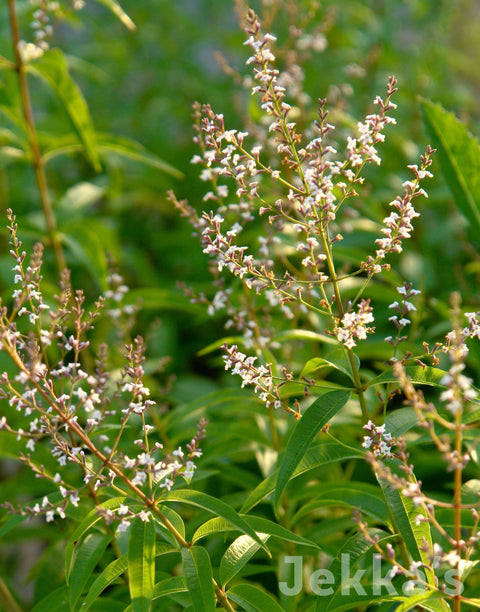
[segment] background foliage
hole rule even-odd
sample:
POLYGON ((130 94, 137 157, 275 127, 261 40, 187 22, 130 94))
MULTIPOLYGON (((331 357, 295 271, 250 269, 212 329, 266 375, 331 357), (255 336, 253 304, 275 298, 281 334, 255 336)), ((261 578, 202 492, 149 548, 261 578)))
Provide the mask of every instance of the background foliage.
MULTIPOLYGON (((190 304, 175 283, 184 280, 198 293, 209 288, 208 265, 187 225, 164 195, 170 187, 200 210, 204 190, 195 167, 188 162, 197 151, 192 141, 192 102, 210 103, 234 125, 241 124, 247 94, 220 66, 215 53, 220 52, 241 74, 246 55, 236 12, 243 4, 218 0, 144 0, 140 2, 124 1, 124 7, 137 27, 131 32, 100 3, 89 2, 79 14, 69 10, 55 28, 54 43, 66 54, 69 69, 87 100, 96 132, 137 140, 151 156, 148 163, 106 152, 99 172, 79 152, 53 160, 47 170, 59 229, 65 237, 67 262, 72 271, 74 286, 84 287, 90 305, 104 288, 109 258, 114 258, 131 291, 129 299, 143 298, 143 307, 134 330, 145 334, 150 362, 169 356, 163 372, 148 377, 156 397, 165 397, 163 435, 172 449, 191 436, 199 417, 207 411, 211 422, 198 487, 240 509, 245 499, 245 490, 253 489, 270 470, 268 452, 259 460, 248 446, 253 437, 260 446, 265 442, 260 415, 258 405, 248 404, 224 371, 218 351, 199 356, 199 351, 219 339, 219 320, 212 320, 200 306, 190 304), (196 400, 208 392, 216 392, 209 402, 196 400), (174 169, 165 173, 161 162, 166 162, 174 169)), ((425 134, 420 99, 430 99, 460 117, 474 135, 480 136, 479 3, 467 0, 377 0, 341 2, 325 0, 319 4, 318 19, 328 45, 305 64, 305 89, 312 98, 327 97, 331 115, 345 131, 357 122, 377 93, 382 92, 388 75, 395 74, 399 82, 397 125, 383 151, 384 164, 370 176, 371 193, 365 195, 364 208, 377 217, 405 180, 402 169, 416 161, 433 134, 425 134)), ((453 198, 435 160, 429 198, 422 203, 421 220, 397 271, 423 292, 412 338, 435 340, 449 329, 448 300, 452 291, 460 290, 465 308, 479 309, 480 234, 453 198)), ((3 537, 0 555, 0 574, 6 577, 27 610, 63 583, 63 550, 71 529, 61 523, 59 529, 34 522, 3 537)), ((14 208, 26 247, 39 239, 48 242, 30 164, 7 154, 0 156, 0 205, 14 208)), ((0 501, 26 502, 43 495, 45 484, 11 459, 16 451, 14 443, 2 449, 0 501)), ((58 100, 41 80, 29 78, 39 133, 59 137, 70 131, 70 122, 58 100)), ((19 131, 9 110, 19 105, 14 76, 3 69, 0 84, 0 145, 13 146, 19 131)), ((11 295, 12 279, 7 233, 3 230, 0 258, 0 276, 3 297, 11 295)), ((285 14, 277 14, 274 29, 279 37, 288 35, 285 15, 300 13, 313 2, 287 0, 285 14)), ((337 542, 328 538, 329 523, 310 524, 309 536, 333 555, 337 542)), ((0 55, 12 57, 6 2, 0 6, 0 55)), ((262 556, 249 571, 268 588, 275 582, 262 556)), ((433 487, 440 471, 420 449, 417 462, 433 487)), ((20 26, 27 39, 33 10, 30 2, 18 2, 20 26)), ((208 517, 193 511, 184 515, 190 537, 208 517)), ((54 259, 47 249, 45 277, 53 294, 56 281, 54 259)), ((372 344, 366 349, 371 366, 385 358, 384 347, 372 344)), ((156 567, 168 577, 178 561, 165 554, 156 567)), ((210 556, 218 561, 223 553, 223 543, 212 539, 209 545, 210 556)), ((479 379, 480 352, 472 348, 469 366, 479 379)), ((319 473, 324 480, 335 480, 335 468, 324 464, 319 473)), ((351 526, 351 519, 342 513, 332 523, 351 526)), ((364 244, 353 236, 347 246, 361 251, 364 244)), ((201 551, 183 564, 202 565, 201 551)), ((101 551, 102 541, 91 540, 92 550, 101 551)), ((187 606, 179 593, 176 597, 179 610, 187 606)), ((368 481, 366 465, 357 476, 368 481)), ((273 519, 271 510, 265 503, 264 516, 273 519)), ((114 610, 116 603, 107 601, 104 609, 114 610)))

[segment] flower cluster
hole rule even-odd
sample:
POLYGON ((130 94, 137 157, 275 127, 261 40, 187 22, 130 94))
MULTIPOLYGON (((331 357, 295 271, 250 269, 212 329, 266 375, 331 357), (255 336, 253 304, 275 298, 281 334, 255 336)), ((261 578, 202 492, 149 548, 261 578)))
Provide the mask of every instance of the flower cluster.
MULTIPOLYGON (((122 371, 112 371, 107 367, 108 347, 101 343, 94 358, 88 335, 96 319, 101 316, 105 298, 98 300, 90 313, 85 310, 85 295, 79 290, 72 295, 68 274, 64 273, 55 306, 46 303, 42 294, 41 283, 42 247, 36 244, 29 262, 18 237, 15 216, 8 210, 11 253, 14 258, 14 288, 11 309, 0 305, 0 348, 10 359, 14 367, 0 374, 0 396, 5 402, 6 411, 0 420, 0 429, 16 437, 25 447, 19 456, 34 472, 38 478, 49 480, 60 494, 60 503, 48 497, 32 506, 12 510, 29 515, 43 515, 49 523, 57 515, 64 519, 67 503, 78 505, 81 493, 86 493, 96 501, 98 490, 113 487, 128 491, 144 503, 147 499, 143 488, 154 481, 159 483, 158 494, 170 490, 178 474, 190 481, 196 467, 194 459, 202 455, 199 442, 205 437, 205 421, 200 423, 196 434, 184 451, 180 448, 163 458, 155 456, 163 445, 157 442, 151 443, 149 437, 156 429, 146 421, 149 410, 155 403, 150 397, 150 390, 144 381, 145 346, 140 336, 126 347, 126 365, 122 371), (46 445, 59 470, 53 474, 36 460, 39 445, 46 445), (139 428, 142 436, 135 441, 135 456, 127 456, 123 434, 135 435, 139 428)), ((119 274, 112 274, 107 298, 118 304, 128 290, 119 274)))
MULTIPOLYGON (((334 126, 329 122, 325 99, 319 99, 317 118, 302 134, 296 121, 298 114, 288 103, 288 79, 283 79, 275 54, 279 46, 274 35, 262 32, 260 21, 252 10, 246 16, 246 44, 254 52, 245 62, 253 68, 252 93, 258 97, 262 116, 257 124, 249 122, 247 131, 228 127, 223 115, 215 112, 210 105, 194 104, 195 140, 201 152, 191 160, 202 167, 200 178, 212 185, 202 200, 216 205, 199 214, 184 201, 180 201, 171 193, 168 197, 194 227, 201 240, 204 253, 210 256, 216 292, 209 297, 189 291, 190 300, 205 303, 211 315, 221 311, 227 314, 226 329, 235 329, 242 334, 242 346, 262 354, 267 349, 275 351, 279 345, 273 333, 272 310, 281 310, 284 326, 290 321, 298 321, 300 326, 309 317, 326 316, 334 325, 326 333, 335 336, 349 351, 373 332, 373 309, 369 299, 361 299, 363 288, 355 300, 356 308, 343 303, 341 292, 342 281, 358 275, 366 276, 365 288, 373 275, 390 267, 384 260, 389 254, 401 252, 403 240, 411 236, 413 219, 418 215, 411 204, 417 196, 426 195, 419 182, 431 175, 429 171, 433 150, 429 148, 419 167, 411 166, 415 179, 404 184, 404 193, 390 204, 396 209, 386 219, 376 256, 361 262, 348 262, 340 274, 336 269, 335 245, 345 238, 340 232, 344 226, 339 211, 348 199, 357 197, 365 182, 361 172, 367 164, 380 164, 379 148, 385 138, 385 129, 396 121, 389 115, 395 108, 392 98, 397 90, 396 78, 389 77, 385 98, 378 96, 372 101, 376 110, 358 122, 356 134, 347 138, 342 155, 339 143, 333 140, 334 126), (235 286, 241 286, 244 291, 234 291, 235 286), (265 125, 269 132, 262 136, 265 125), (263 231, 255 231, 262 223, 263 231)), ((237 368, 245 374, 244 384, 256 384, 255 365, 241 360, 237 368)), ((265 388, 267 406, 281 400, 265 388)), ((407 320, 403 313, 397 321, 407 320)), ((410 304, 405 296, 404 309, 410 304)))
POLYGON ((412 302, 408 301, 411 298, 421 293, 421 291, 413 289, 412 283, 404 282, 404 286, 397 287, 397 292, 400 294, 401 298, 400 302, 396 300, 388 306, 390 308, 396 310, 398 314, 393 315, 388 318, 392 321, 397 328, 397 334, 395 338, 388 336, 384 339, 395 347, 396 347, 406 340, 407 336, 400 336, 401 330, 411 323, 410 319, 407 317, 409 313, 416 310, 416 308, 412 302))
MULTIPOLYGON (((248 356, 240 351, 236 345, 230 347, 226 344, 221 347, 227 353, 223 357, 225 364, 225 370, 231 370, 231 375, 239 375, 242 379, 241 387, 249 386, 253 386, 254 390, 265 403, 267 407, 277 409, 282 408, 287 411, 293 413, 298 419, 299 413, 299 406, 296 402, 296 410, 293 410, 281 400, 279 392, 279 384, 275 384, 270 364, 255 366, 257 358, 253 356, 248 356)), ((293 380, 293 375, 284 369, 283 375, 285 380, 293 380)))
POLYGON ((364 341, 369 333, 373 333, 375 328, 368 327, 368 324, 373 322, 374 318, 372 313, 373 309, 370 305, 370 300, 366 300, 362 299, 358 306, 358 312, 348 312, 342 317, 341 322, 342 328, 337 324, 334 330, 338 340, 344 343, 345 346, 350 349, 356 346, 355 339, 364 341))
POLYGON ((59 10, 59 3, 51 0, 40 0, 39 7, 35 10, 31 24, 34 34, 35 45, 44 52, 49 49, 48 39, 53 35, 53 28, 50 22, 51 14, 59 10))
POLYGON ((367 115, 364 122, 358 122, 357 127, 359 134, 358 138, 347 137, 347 157, 350 163, 353 168, 363 166, 366 161, 380 165, 381 159, 375 146, 380 142, 384 142, 385 138, 383 131, 388 123, 395 124, 396 120, 386 114, 391 110, 396 109, 396 105, 390 99, 397 90, 396 86, 397 82, 394 77, 390 77, 388 81, 387 96, 384 102, 380 96, 375 97, 374 104, 379 106, 379 113, 367 115))
POLYGON ((421 156, 420 170, 416 164, 408 167, 414 172, 415 180, 403 182, 404 192, 389 204, 394 210, 382 220, 385 226, 381 230, 385 237, 375 240, 378 247, 375 258, 370 256, 361 264, 370 274, 381 272, 382 268, 381 261, 390 253, 401 253, 403 249, 402 243, 404 239, 410 238, 413 230, 412 220, 420 215, 413 207, 412 201, 419 196, 428 197, 426 191, 419 187, 420 181, 427 177, 433 177, 432 173, 428 169, 432 163, 432 156, 435 150, 428 146, 426 154, 421 156))
POLYGON ((385 458, 392 458, 394 454, 391 449, 396 445, 396 441, 391 434, 385 431, 385 425, 377 426, 371 420, 362 428, 370 434, 364 437, 363 447, 370 450, 376 457, 385 458))
POLYGON ((447 350, 451 365, 447 373, 441 379, 440 384, 447 387, 440 395, 440 400, 446 403, 447 409, 454 415, 463 411, 465 405, 470 401, 478 398, 478 392, 473 387, 473 380, 464 374, 465 366, 465 360, 468 353, 468 349, 464 341, 468 337, 478 337, 478 326, 475 312, 465 314, 469 320, 469 326, 460 331, 449 334, 447 341, 448 346, 447 350))
POLYGON ((271 368, 271 364, 255 366, 256 357, 247 355, 239 351, 236 345, 230 347, 226 344, 222 347, 226 353, 223 357, 225 364, 225 370, 231 370, 231 375, 239 375, 242 379, 242 388, 248 385, 254 386, 254 392, 259 393, 259 398, 266 402, 267 407, 281 408, 281 402, 279 398, 274 396, 274 386, 271 368))

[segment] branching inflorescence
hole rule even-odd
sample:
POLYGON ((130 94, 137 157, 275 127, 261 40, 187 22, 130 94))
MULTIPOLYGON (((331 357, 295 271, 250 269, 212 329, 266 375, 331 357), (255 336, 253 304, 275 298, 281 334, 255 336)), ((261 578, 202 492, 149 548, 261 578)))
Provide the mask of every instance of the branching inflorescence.
POLYGON ((189 483, 196 467, 195 459, 202 454, 200 442, 205 436, 205 421, 200 423, 196 434, 184 451, 181 447, 162 457, 159 453, 164 445, 151 441, 156 428, 147 422, 147 414, 155 403, 150 397, 150 390, 144 383, 145 346, 140 336, 125 348, 126 365, 120 375, 113 378, 107 366, 107 346, 100 345, 97 358, 89 372, 84 365, 92 360, 83 358, 90 347, 89 333, 104 307, 105 301, 111 300, 116 307, 109 311, 116 320, 123 313, 131 316, 132 306, 121 303, 128 290, 119 274, 110 275, 111 287, 90 312, 84 310, 84 294, 79 290, 72 295, 68 275, 64 275, 55 308, 44 301, 41 285, 42 246, 36 244, 29 264, 18 237, 14 213, 8 212, 15 286, 12 309, 2 306, 0 314, 0 347, 14 364, 16 374, 10 369, 1 375, 0 397, 14 410, 23 416, 26 426, 12 428, 4 415, 0 420, 0 428, 13 434, 26 445, 21 459, 32 468, 38 477, 50 480, 60 491, 60 501, 53 503, 46 496, 42 502, 17 511, 34 515, 41 514, 50 522, 56 515, 64 519, 67 503, 78 505, 82 493, 90 496, 98 503, 99 492, 106 487, 117 494, 131 494, 144 504, 139 514, 123 505, 116 510, 98 509, 106 520, 118 519, 123 530, 137 514, 146 521, 164 490, 171 490, 177 476, 182 475, 189 483), (35 458, 37 446, 47 442, 58 466, 58 472, 50 473, 35 458), (134 457, 128 455, 122 439, 133 430, 140 435, 129 447, 135 449, 134 457), (72 475, 71 465, 79 467, 72 475), (119 422, 119 429, 110 424, 119 422))
MULTIPOLYGON (((318 330, 337 338, 347 350, 352 369, 356 370, 352 349, 374 331, 374 304, 361 296, 373 276, 391 267, 384 259, 402 251, 404 241, 411 236, 413 218, 418 217, 412 201, 426 192, 420 187, 420 181, 430 176, 432 148, 422 157, 420 167, 410 166, 415 178, 404 183, 404 192, 389 204, 394 210, 383 220, 382 237, 376 240, 376 253, 357 263, 357 268, 342 275, 337 273, 334 255, 335 245, 342 240, 340 210, 346 200, 356 197, 364 182, 362 172, 367 164, 381 164, 378 146, 385 139, 385 127, 396 122, 389 114, 397 106, 390 100, 397 90, 395 78, 389 77, 385 100, 377 96, 374 103, 379 109, 357 124, 357 136, 347 136, 343 157, 332 144, 333 125, 327 122, 326 99, 319 100, 318 116, 309 130, 317 132, 312 139, 303 136, 290 116, 292 108, 287 102, 288 93, 275 63, 275 36, 262 33, 259 20, 253 11, 249 11, 246 22, 247 45, 253 52, 246 62, 253 70, 252 94, 257 96, 263 113, 262 124, 268 128, 263 142, 259 140, 253 142, 248 132, 226 127, 223 115, 214 112, 210 105, 195 105, 196 141, 202 152, 191 161, 202 166, 201 179, 211 183, 212 189, 204 196, 204 202, 216 202, 216 210, 205 211, 199 216, 193 208, 170 193, 173 202, 190 221, 201 238, 203 251, 212 258, 212 270, 219 288, 212 299, 190 293, 192 299, 209 303, 209 313, 227 310, 226 329, 236 328, 241 335, 238 341, 247 349, 253 349, 258 356, 277 347, 276 334, 264 312, 278 306, 287 322, 315 316, 318 330), (347 302, 341 296, 341 283, 356 276, 363 277, 365 281, 355 300, 347 302), (248 294, 241 303, 232 303, 232 289, 226 285, 225 270, 238 279, 248 294), (264 219, 264 232, 258 237, 260 248, 255 249, 247 237, 249 224, 256 227, 264 219)), ((268 406, 288 408, 288 403, 278 396, 274 401, 267 390, 261 393, 268 406)), ((367 417, 360 382, 356 380, 364 417, 367 417)), ((271 362, 261 367, 271 368, 271 362)))
MULTIPOLYGON (((226 329, 237 328, 236 344, 223 343, 225 369, 242 378, 241 386, 251 386, 268 408, 283 408, 300 418, 303 409, 297 399, 290 406, 291 382, 302 385, 307 396, 316 390, 316 381, 294 373, 270 358, 280 346, 280 331, 271 325, 271 308, 279 308, 288 327, 305 323, 326 343, 338 342, 343 351, 368 434, 362 443, 379 482, 400 492, 404 499, 413 501, 415 523, 428 522, 435 527, 444 543, 422 543, 421 561, 415 558, 409 566, 398 560, 391 544, 383 550, 375 539, 371 540, 379 553, 392 564, 391 576, 400 574, 432 588, 443 588, 428 575, 430 565, 455 567, 459 585, 477 540, 478 502, 471 507, 477 517, 468 545, 460 536, 462 471, 470 460, 464 449, 462 415, 467 405, 478 397, 470 378, 465 375, 466 338, 479 337, 478 314, 467 313, 469 326, 448 334, 445 343, 437 342, 432 350, 425 341, 423 355, 399 354, 400 346, 408 340, 407 329, 417 308, 411 300, 421 293, 407 281, 396 289, 400 297, 390 304, 390 323, 397 331, 384 339, 393 347, 389 363, 397 380, 394 391, 387 387, 388 398, 401 391, 407 403, 416 411, 419 426, 426 429, 455 477, 454 504, 446 504, 426 495, 416 477, 403 441, 372 421, 363 383, 353 349, 375 331, 374 301, 364 296, 372 279, 390 270, 389 258, 402 252, 420 213, 414 208, 419 197, 428 197, 421 183, 429 178, 434 150, 429 146, 418 164, 408 166, 414 177, 403 183, 403 192, 389 203, 391 210, 384 218, 370 255, 349 265, 339 274, 335 248, 344 239, 341 209, 361 195, 366 165, 381 165, 379 146, 385 139, 385 128, 396 121, 390 114, 397 106, 391 101, 398 88, 395 77, 389 77, 385 99, 377 96, 373 102, 378 110, 357 124, 357 134, 348 137, 343 147, 333 140, 334 126, 327 121, 326 99, 319 100, 317 117, 307 131, 308 135, 300 133, 289 103, 288 81, 276 66, 275 36, 263 33, 255 12, 249 11, 246 22, 247 45, 253 52, 246 62, 253 70, 251 93, 259 98, 262 129, 238 130, 226 126, 224 116, 215 112, 210 105, 194 105, 196 140, 201 152, 191 161, 203 167, 200 178, 212 184, 203 201, 215 203, 217 208, 198 213, 184 201, 178 201, 171 192, 170 199, 190 221, 200 237, 204 253, 210 256, 217 289, 213 299, 187 291, 192 300, 208 303, 208 314, 227 311, 226 329), (409 378, 407 364, 412 363, 425 370, 427 357, 436 366, 442 353, 447 353, 453 365, 438 382, 444 389, 437 398, 446 406, 447 415, 425 399, 409 378), (453 507, 456 513, 455 535, 449 534, 436 518, 435 507, 453 507), (358 285, 354 300, 342 298, 343 288, 355 279, 358 285), (262 228, 257 249, 248 227, 262 228), (256 353, 249 357, 238 346, 256 353), (236 279, 230 285, 225 271, 236 279), (451 433, 439 436, 437 427, 451 433)), ((364 523, 358 519, 360 530, 370 539, 364 523)), ((289 352, 277 350, 281 357, 289 352)))

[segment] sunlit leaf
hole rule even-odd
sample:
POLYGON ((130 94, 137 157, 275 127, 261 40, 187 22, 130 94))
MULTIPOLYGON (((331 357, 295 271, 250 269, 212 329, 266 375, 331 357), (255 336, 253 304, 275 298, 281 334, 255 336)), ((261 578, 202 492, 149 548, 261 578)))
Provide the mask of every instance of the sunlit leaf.
MULTIPOLYGON (((243 535, 235 539, 225 552, 221 560, 220 567, 220 579, 222 588, 236 576, 240 570, 244 567, 260 548, 260 545, 249 536, 243 535)), ((270 536, 267 534, 257 534, 262 541, 266 542, 270 536)))
MULTIPOLYGON (((317 544, 289 530, 275 522, 269 520, 261 517, 242 515, 246 522, 258 533, 264 533, 278 538, 282 540, 291 542, 302 545, 318 548, 317 544)), ((229 532, 235 529, 228 521, 219 517, 215 517, 207 521, 197 529, 192 539, 193 542, 196 542, 202 538, 214 534, 229 532)))
POLYGON ((186 585, 190 594, 195 612, 214 612, 216 607, 216 602, 212 571, 210 559, 208 552, 202 547, 198 546, 194 546, 190 548, 182 548, 182 560, 186 585))
POLYGON ((135 24, 122 8, 119 3, 115 0, 95 0, 108 8, 112 13, 116 15, 126 28, 130 30, 135 30, 136 28, 135 24))
POLYGON ((422 100, 421 105, 425 127, 432 145, 436 148, 439 161, 442 172, 454 198, 455 203, 461 212, 470 223, 472 233, 477 239, 480 232, 480 149, 479 142, 468 131, 465 125, 458 120, 454 115, 446 111, 442 107, 427 100, 422 100))
POLYGON ((292 475, 315 438, 317 434, 322 428, 346 403, 350 397, 350 393, 345 391, 331 391, 323 395, 310 405, 296 425, 288 441, 287 445, 279 470, 275 493, 275 507, 278 507, 282 495, 292 475))
POLYGON ((57 49, 51 49, 34 62, 27 65, 27 70, 31 73, 44 79, 56 93, 60 99, 84 147, 85 154, 92 165, 98 173, 101 169, 96 143, 96 137, 87 104, 79 88, 70 76, 63 52, 57 49))
POLYGON ((155 579, 155 528, 153 520, 145 521, 137 518, 131 523, 130 528, 128 548, 128 561, 129 583, 130 593, 133 605, 134 612, 149 612, 152 599, 155 579))
MULTIPOLYGON (((432 386, 445 387, 439 383, 443 377, 447 373, 443 370, 428 366, 424 367, 420 366, 407 366, 405 369, 405 373, 412 383, 427 385, 432 386)), ((393 374, 393 368, 390 368, 380 375, 368 381, 367 386, 370 387, 382 384, 393 383, 398 382, 398 378, 393 374)))
MULTIPOLYGON (((363 458, 365 454, 361 451, 346 447, 338 443, 326 443, 309 449, 298 465, 295 469, 290 479, 292 479, 310 470, 315 469, 333 463, 345 460, 363 458)), ((241 508, 241 512, 247 512, 275 490, 275 487, 278 477, 279 470, 277 469, 257 486, 249 495, 241 508)))
POLYGON ((231 588, 227 593, 228 598, 239 605, 245 610, 249 612, 284 612, 283 608, 278 603, 272 596, 254 585, 248 584, 238 584, 231 588))
POLYGON ((112 537, 99 534, 89 534, 81 544, 77 548, 74 562, 70 578, 70 605, 72 610, 77 609, 77 603, 89 580, 96 566, 102 557, 109 542, 112 537))
POLYGON ((162 498, 161 502, 180 502, 199 507, 223 518, 239 529, 243 533, 249 535, 268 552, 268 550, 263 544, 249 524, 230 506, 221 500, 201 492, 187 489, 181 489, 179 490, 173 490, 169 492, 162 498))

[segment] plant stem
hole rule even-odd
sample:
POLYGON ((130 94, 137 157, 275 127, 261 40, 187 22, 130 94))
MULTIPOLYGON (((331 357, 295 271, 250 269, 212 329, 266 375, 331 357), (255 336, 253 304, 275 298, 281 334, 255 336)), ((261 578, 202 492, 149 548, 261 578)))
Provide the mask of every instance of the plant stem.
POLYGON ((0 578, 0 602, 2 605, 5 612, 22 612, 22 610, 17 603, 14 598, 4 581, 0 578))
MULTIPOLYGON (((462 451, 462 441, 463 437, 462 426, 462 413, 460 410, 455 416, 456 429, 455 436, 455 447, 457 462, 454 472, 454 533, 457 551, 460 558, 462 551, 460 545, 462 537, 461 529, 462 527, 462 496, 461 492, 462 482, 462 473, 463 467, 461 463, 462 451)), ((461 608, 461 594, 457 592, 453 601, 454 612, 460 612, 461 608)), ((461 578, 460 563, 460 559, 457 565, 457 580, 461 578)))
POLYGON ((20 38, 15 0, 8 0, 11 33, 12 33, 14 55, 20 90, 21 101, 32 158, 42 208, 50 241, 53 248, 56 264, 60 274, 66 267, 62 245, 58 237, 56 223, 47 183, 44 161, 40 149, 33 114, 25 65, 22 59, 19 46, 20 38))
MULTIPOLYGON (((325 229, 321 227, 321 235, 324 249, 327 259, 327 263, 335 297, 338 313, 341 320, 344 315, 344 311, 337 277, 333 258, 331 252, 329 240, 325 229)), ((348 347, 347 351, 347 355, 350 365, 354 381, 356 392, 358 396, 363 419, 366 423, 369 418, 368 411, 364 394, 364 389, 360 379, 359 371, 355 359, 354 353, 352 349, 348 347)))

